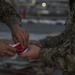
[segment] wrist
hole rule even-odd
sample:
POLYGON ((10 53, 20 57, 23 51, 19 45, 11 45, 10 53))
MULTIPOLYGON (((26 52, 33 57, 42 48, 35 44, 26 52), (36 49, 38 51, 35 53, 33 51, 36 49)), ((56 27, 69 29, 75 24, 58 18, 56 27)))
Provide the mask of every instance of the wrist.
POLYGON ((20 28, 22 26, 20 24, 16 24, 14 25, 13 25, 9 27, 11 30, 20 28))

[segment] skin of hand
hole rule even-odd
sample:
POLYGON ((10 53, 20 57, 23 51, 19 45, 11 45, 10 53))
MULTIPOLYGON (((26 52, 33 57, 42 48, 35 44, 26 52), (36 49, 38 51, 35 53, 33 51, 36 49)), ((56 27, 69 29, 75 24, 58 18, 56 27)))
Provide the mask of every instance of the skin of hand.
POLYGON ((15 52, 18 50, 12 47, 8 45, 10 44, 14 44, 14 43, 8 40, 0 40, 0 56, 13 56, 17 53, 15 52))
POLYGON ((29 40, 28 44, 36 45, 37 46, 42 47, 41 43, 39 41, 35 40, 29 40))
POLYGON ((28 60, 32 60, 38 58, 40 53, 40 47, 39 47, 35 45, 28 45, 28 51, 27 52, 22 54, 21 56, 20 54, 20 57, 28 59, 28 60))
POLYGON ((16 43, 20 42, 23 48, 26 48, 28 42, 29 34, 28 32, 19 25, 13 25, 9 28, 11 29, 12 37, 13 41, 16 43))

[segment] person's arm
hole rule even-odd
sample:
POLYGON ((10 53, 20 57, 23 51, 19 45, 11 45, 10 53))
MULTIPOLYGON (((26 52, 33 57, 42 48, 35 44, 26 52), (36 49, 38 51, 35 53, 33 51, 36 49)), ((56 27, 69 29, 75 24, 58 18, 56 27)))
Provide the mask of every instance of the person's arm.
POLYGON ((74 10, 73 12, 69 12, 71 13, 69 14, 65 24, 65 30, 61 33, 58 35, 53 37, 49 37, 44 39, 42 39, 38 41, 32 40, 28 42, 31 44, 33 44, 43 48, 52 48, 62 44, 64 41, 65 43, 65 38, 70 38, 68 37, 72 35, 71 29, 73 28, 72 24, 73 26, 73 18, 74 14, 73 16, 74 10))
POLYGON ((17 12, 9 3, 4 0, 0 0, 0 21, 7 24, 10 29, 12 34, 12 38, 15 43, 19 43, 17 42, 22 43, 20 44, 24 47, 23 48, 27 46, 28 38, 29 38, 29 34, 26 29, 24 29, 20 26, 21 24, 21 18, 17 12))
POLYGON ((4 0, 0 0, 0 21, 4 23, 5 23, 10 27, 13 25, 19 24, 17 25, 21 24, 21 18, 14 8, 7 2, 4 0))
POLYGON ((42 47, 46 48, 50 48, 58 46, 59 42, 61 45, 61 43, 63 39, 64 34, 63 36, 62 33, 60 35, 52 37, 50 37, 40 40, 39 41, 42 47), (58 42, 58 40, 59 40, 59 41, 58 42))
MULTIPOLYGON (((41 50, 39 49, 41 48, 35 45, 30 48, 32 49, 28 49, 30 50, 26 53, 20 56, 23 57, 30 59, 34 59, 39 57, 43 62, 44 63, 50 67, 53 67, 61 69, 65 72, 70 73, 70 75, 71 75, 72 71, 75 71, 75 21, 74 20, 75 12, 71 12, 69 16, 70 16, 68 20, 67 18, 66 25, 66 26, 63 36, 64 34, 63 41, 64 42, 60 42, 63 44, 58 44, 58 46, 57 46, 53 48, 52 49, 49 45, 48 49, 47 47, 43 47, 46 45, 43 46, 41 50)), ((47 42, 52 43, 50 41, 47 42)), ((58 39, 57 43, 59 41, 58 39)), ((56 43, 53 41, 52 41, 52 42, 56 43)), ((68 73, 67 75, 69 75, 68 73)))
POLYGON ((30 60, 34 60, 34 59, 38 58, 47 66, 51 68, 56 68, 60 69, 64 72, 68 72, 66 73, 71 72, 74 70, 75 70, 75 50, 74 52, 75 46, 75 32, 73 37, 72 35, 72 38, 70 40, 68 39, 61 45, 58 46, 53 48, 42 48, 42 49, 39 47, 35 45, 31 45, 28 47, 28 51, 27 52, 20 55, 22 58, 26 58, 30 60))
MULTIPOLYGON (((75 14, 74 12, 71 12, 70 15, 69 19, 66 21, 66 28, 63 35, 64 36, 62 41, 60 41, 62 42, 57 45, 59 46, 57 46, 53 48, 53 46, 51 49, 51 46, 47 47, 44 47, 46 44, 43 46, 41 50, 37 47, 39 46, 35 47, 37 46, 33 46, 29 51, 30 52, 26 52, 28 53, 22 55, 22 57, 28 57, 28 59, 30 59, 37 58, 39 55, 39 57, 43 62, 44 63, 49 66, 52 67, 58 68, 64 70, 62 71, 66 71, 69 72, 74 70, 75 68, 74 69, 75 65, 74 66, 75 59, 75 55, 74 51, 75 47, 75 30, 74 17, 73 17, 75 14), (40 55, 39 54, 40 51, 40 55)), ((49 44, 52 42, 48 41, 49 42, 45 42, 49 44)), ((54 43, 55 43, 57 42, 51 41, 54 43)), ((62 39, 62 38, 63 37, 59 38, 62 39)), ((58 39, 57 43, 58 41, 59 41, 58 39)))
POLYGON ((75 68, 74 61, 75 63, 75 58, 74 47, 73 49, 72 45, 70 40, 68 44, 66 44, 67 42, 60 46, 53 48, 48 48, 50 49, 46 48, 41 49, 40 56, 39 55, 40 58, 43 62, 44 63, 48 66, 53 67, 60 69, 63 69, 61 70, 69 72, 74 70, 75 68))
POLYGON ((46 48, 50 48, 58 46, 60 43, 61 45, 64 40, 64 36, 65 37, 71 36, 67 34, 71 34, 69 33, 71 28, 71 27, 73 23, 73 15, 74 17, 73 13, 75 12, 70 12, 70 14, 69 14, 65 24, 65 30, 60 34, 56 36, 52 37, 51 37, 47 39, 40 40, 40 42, 42 46, 42 47, 46 48))
POLYGON ((75 45, 75 25, 74 18, 75 12, 71 12, 71 16, 69 18, 72 20, 67 20, 66 24, 66 28, 64 34, 65 35, 63 39, 64 41, 63 40, 62 44, 60 44, 57 46, 53 48, 42 48, 40 52, 40 56, 39 56, 42 61, 47 65, 51 67, 53 67, 61 69, 65 72, 69 73, 75 70, 75 63, 74 65, 75 61, 75 51, 74 53, 75 45))

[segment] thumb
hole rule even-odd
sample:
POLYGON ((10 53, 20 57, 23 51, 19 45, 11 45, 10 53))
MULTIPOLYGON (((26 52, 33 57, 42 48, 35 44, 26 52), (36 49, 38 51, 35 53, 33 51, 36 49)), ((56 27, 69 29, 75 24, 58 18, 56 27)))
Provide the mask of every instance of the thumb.
POLYGON ((27 55, 27 53, 23 53, 23 54, 18 55, 23 58, 27 58, 28 53, 27 55))
POLYGON ((13 41, 5 40, 4 41, 5 43, 10 44, 14 44, 14 42, 13 41))

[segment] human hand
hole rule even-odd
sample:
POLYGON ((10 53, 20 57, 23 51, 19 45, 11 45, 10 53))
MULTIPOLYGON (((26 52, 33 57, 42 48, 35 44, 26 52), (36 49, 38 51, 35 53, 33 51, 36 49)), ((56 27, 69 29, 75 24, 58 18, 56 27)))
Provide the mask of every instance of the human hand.
POLYGON ((10 29, 11 29, 12 34, 12 38, 14 42, 15 40, 15 43, 19 43, 17 42, 21 43, 22 47, 25 48, 26 48, 28 42, 29 34, 27 31, 18 25, 12 25, 10 29))
POLYGON ((29 40, 28 44, 36 45, 37 46, 42 47, 40 42, 36 40, 29 40))
POLYGON ((20 55, 20 57, 25 58, 30 60, 38 58, 38 57, 40 53, 40 47, 39 47, 35 45, 29 45, 28 47, 28 51, 27 52, 20 55))
POLYGON ((12 56, 16 54, 17 49, 16 49, 12 47, 8 45, 10 44, 14 44, 14 43, 8 40, 0 40, 0 56, 12 56))

